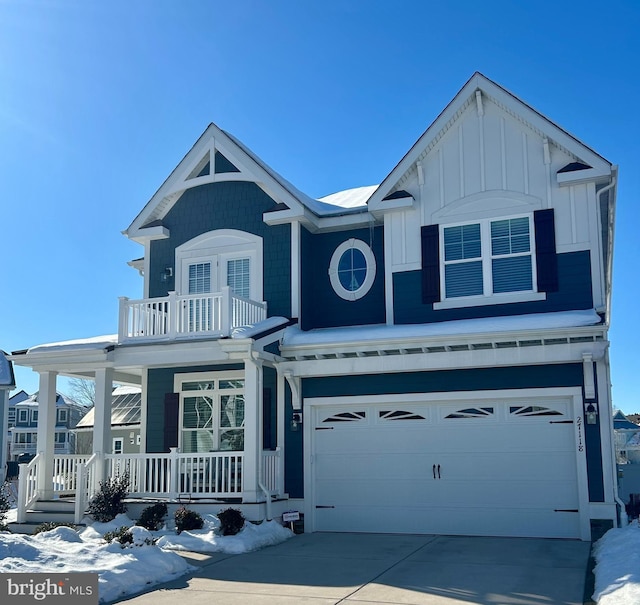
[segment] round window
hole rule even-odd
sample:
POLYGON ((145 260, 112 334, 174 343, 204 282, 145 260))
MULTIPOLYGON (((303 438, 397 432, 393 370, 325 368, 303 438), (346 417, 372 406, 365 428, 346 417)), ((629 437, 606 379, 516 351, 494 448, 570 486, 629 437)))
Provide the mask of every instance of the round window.
POLYGON ((376 265, 374 255, 370 247, 364 241, 353 238, 344 242, 336 248, 332 256, 329 271, 330 281, 335 292, 343 299, 352 301, 363 297, 371 287, 375 278, 376 265))

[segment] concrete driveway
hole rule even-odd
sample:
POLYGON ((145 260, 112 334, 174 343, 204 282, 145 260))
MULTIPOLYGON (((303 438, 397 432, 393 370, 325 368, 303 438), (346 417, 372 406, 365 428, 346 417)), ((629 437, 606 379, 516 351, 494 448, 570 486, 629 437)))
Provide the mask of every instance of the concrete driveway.
POLYGON ((128 600, 136 605, 223 605, 302 604, 325 605, 341 603, 354 605, 393 604, 428 605, 582 605, 590 543, 566 540, 403 535, 315 533, 297 536, 282 544, 244 555, 203 555, 188 553, 183 556, 199 568, 193 574, 128 600))

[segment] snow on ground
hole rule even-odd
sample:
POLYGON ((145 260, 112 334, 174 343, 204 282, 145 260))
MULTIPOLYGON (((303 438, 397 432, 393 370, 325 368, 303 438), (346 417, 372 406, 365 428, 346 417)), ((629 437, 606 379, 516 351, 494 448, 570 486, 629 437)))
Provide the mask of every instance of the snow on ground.
POLYGON ((594 571, 595 577, 595 584, 593 598, 599 605, 638 605, 640 601, 640 528, 638 521, 634 521, 627 526, 609 530, 594 546, 593 552, 596 563, 594 571))
POLYGON ((61 527, 32 536, 19 534, 0 533, 0 573, 54 573, 95 572, 99 574, 99 601, 105 603, 138 593, 154 585, 172 580, 195 569, 173 550, 237 554, 252 551, 287 540, 295 534, 275 521, 271 521, 256 525, 247 522, 241 532, 235 536, 221 536, 214 533, 220 524, 214 515, 204 516, 205 524, 202 530, 185 531, 178 535, 174 531, 166 529, 158 532, 150 532, 141 527, 133 527, 134 545, 123 548, 116 541, 108 545, 103 538, 104 534, 124 526, 132 527, 134 522, 125 515, 120 515, 110 523, 95 523, 77 532, 70 527, 61 527), (156 545, 149 544, 154 539, 158 539, 156 545))

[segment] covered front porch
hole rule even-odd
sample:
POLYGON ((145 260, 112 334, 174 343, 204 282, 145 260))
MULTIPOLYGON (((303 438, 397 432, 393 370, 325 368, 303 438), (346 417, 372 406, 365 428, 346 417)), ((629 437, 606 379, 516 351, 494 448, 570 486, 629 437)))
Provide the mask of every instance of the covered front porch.
POLYGON ((229 503, 253 510, 247 518, 272 518, 271 502, 286 501, 284 474, 284 436, 286 379, 276 368, 276 360, 251 338, 218 340, 157 345, 118 344, 108 337, 90 342, 70 342, 13 354, 14 362, 34 368, 40 375, 40 406, 36 457, 20 467, 18 497, 18 523, 24 523, 32 511, 43 510, 43 503, 55 501, 73 502, 74 522, 79 523, 84 516, 88 502, 105 479, 127 473, 129 478, 129 498, 142 500, 210 504, 217 513, 221 504, 229 503), (61 454, 55 450, 54 431, 57 380, 60 375, 87 378, 95 381, 95 398, 92 454, 61 454), (111 407, 113 387, 119 384, 138 384, 142 389, 141 453, 112 453, 111 407), (228 393, 233 393, 237 403, 231 407, 228 393))

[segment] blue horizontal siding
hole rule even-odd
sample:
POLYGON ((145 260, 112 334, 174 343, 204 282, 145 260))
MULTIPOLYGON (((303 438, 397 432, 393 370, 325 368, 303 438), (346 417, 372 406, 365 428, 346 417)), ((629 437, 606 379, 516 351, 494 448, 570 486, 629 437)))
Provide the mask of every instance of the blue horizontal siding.
POLYGON ((311 234, 305 228, 301 228, 301 326, 303 330, 318 328, 385 323, 384 274, 384 256, 383 227, 378 227, 372 230, 363 229, 317 234, 311 234), (355 301, 348 301, 341 298, 334 291, 329 278, 329 268, 332 256, 337 247, 350 238, 360 239, 371 246, 376 262, 376 276, 370 291, 360 299, 355 301))
POLYGON ((421 292, 421 270, 393 273, 394 305, 394 324, 428 323, 453 320, 573 310, 593 308, 590 251, 580 251, 558 255, 558 267, 559 287, 557 292, 548 292, 546 300, 540 301, 467 307, 452 309, 434 310, 431 303, 423 304, 421 292))

